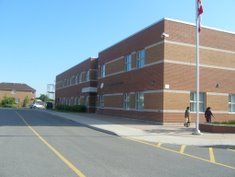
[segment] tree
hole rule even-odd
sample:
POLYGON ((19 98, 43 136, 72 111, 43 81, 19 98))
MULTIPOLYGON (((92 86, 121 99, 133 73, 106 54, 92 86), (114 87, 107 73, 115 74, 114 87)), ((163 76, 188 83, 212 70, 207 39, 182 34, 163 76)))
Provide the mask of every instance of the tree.
POLYGON ((46 102, 50 100, 47 95, 43 94, 41 94, 40 97, 37 98, 41 100, 44 102, 46 102))
POLYGON ((26 107, 29 102, 30 101, 28 96, 27 95, 23 101, 23 107, 26 107))

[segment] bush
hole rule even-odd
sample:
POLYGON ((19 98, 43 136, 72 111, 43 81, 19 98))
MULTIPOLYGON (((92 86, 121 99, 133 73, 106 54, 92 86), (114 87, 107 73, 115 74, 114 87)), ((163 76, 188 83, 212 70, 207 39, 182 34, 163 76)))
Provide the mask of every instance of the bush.
POLYGON ((15 104, 5 104, 3 105, 2 106, 2 107, 9 108, 17 108, 17 105, 15 104))
POLYGON ((17 106, 15 102, 15 98, 11 97, 4 97, 2 101, 1 102, 1 106, 4 107, 12 108, 16 108, 17 106))
POLYGON ((75 112, 86 112, 86 106, 84 105, 74 105, 72 106, 60 104, 61 105, 56 105, 56 110, 62 111, 75 112))

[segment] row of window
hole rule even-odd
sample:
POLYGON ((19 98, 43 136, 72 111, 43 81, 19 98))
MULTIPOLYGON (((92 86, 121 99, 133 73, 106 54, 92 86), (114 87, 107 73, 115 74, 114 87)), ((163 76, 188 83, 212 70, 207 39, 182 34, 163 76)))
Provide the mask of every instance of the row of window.
MULTIPOLYGON (((135 95, 136 100, 135 101, 136 105, 135 106, 136 110, 140 110, 144 109, 144 93, 142 92, 137 92, 135 95)), ((125 93, 124 96, 123 104, 123 108, 126 110, 130 110, 131 106, 130 99, 130 93, 125 93)), ((99 106, 100 108, 104 108, 104 97, 105 96, 101 95, 99 97, 99 106)))
POLYGON ((76 85, 80 83, 90 81, 90 71, 86 71, 88 72, 85 72, 85 81, 83 78, 84 72, 78 73, 77 75, 73 75, 72 77, 64 79, 65 80, 59 81, 56 83, 57 88, 62 88, 71 86, 76 85))
MULTIPOLYGON (((82 96, 80 97, 68 97, 60 98, 59 102, 60 104, 71 105, 88 105, 89 101, 89 96, 82 96)), ((139 92, 135 93, 135 108, 136 110, 140 110, 144 109, 144 93, 142 92, 139 92)), ((124 93, 123 96, 123 109, 126 110, 130 110, 131 108, 131 104, 130 93, 124 93)), ((204 93, 199 93, 199 112, 204 112, 206 107, 206 103, 205 102, 206 98, 206 94, 204 93)), ((196 92, 191 92, 190 95, 190 111, 192 112, 196 112, 196 92)), ((230 94, 229 96, 229 100, 228 104, 229 108, 229 112, 235 112, 235 94, 230 94)), ((100 95, 98 100, 99 100, 98 104, 100 108, 104 108, 104 95, 100 95)))
MULTIPOLYGON (((196 101, 196 94, 195 92, 191 92, 190 95, 190 109, 192 112, 196 112, 196 105, 197 107, 196 103, 197 99, 196 101)), ((199 93, 199 112, 204 112, 206 104, 205 105, 205 100, 206 94, 204 93, 199 93)), ((235 94, 230 94, 229 96, 229 100, 228 104, 229 112, 235 112, 235 94)))
MULTIPOLYGON (((142 92, 137 92, 135 95, 135 108, 136 110, 140 110, 144 109, 144 93, 142 92)), ((197 101, 196 98, 196 92, 191 92, 190 95, 190 108, 191 112, 196 112, 197 101)), ((206 107, 205 98, 206 98, 206 94, 204 93, 199 93, 199 112, 204 112, 206 107)), ((126 110, 130 110, 131 101, 130 100, 130 94, 128 93, 124 93, 123 96, 123 108, 126 110)), ((228 101, 229 108, 229 112, 235 112, 235 94, 231 94, 230 96, 229 94, 229 103, 228 101)), ((99 104, 100 108, 104 108, 104 97, 105 96, 101 95, 99 97, 99 104)))
POLYGON ((82 97, 76 96, 78 97, 67 97, 59 98, 59 104, 70 105, 68 106, 79 105, 84 105, 88 106, 89 100, 89 96, 80 96, 82 97))
MULTIPOLYGON (((146 54, 145 53, 145 49, 144 49, 137 51, 137 59, 136 66, 137 68, 141 68, 144 67, 145 63, 145 58, 146 54)), ((132 59, 132 54, 127 54, 129 55, 125 56, 125 62, 124 69, 126 72, 130 71, 134 68, 136 67, 134 66, 133 65, 133 61, 132 63, 133 57, 132 59)), ((106 76, 106 66, 104 63, 102 66, 101 64, 100 71, 100 77, 103 78, 106 76)))
MULTIPOLYGON (((83 82, 90 81, 90 74, 89 69, 86 73, 85 71, 86 77, 85 75, 85 80, 83 81, 83 76, 84 72, 79 73, 76 75, 71 76, 73 77, 67 78, 65 79, 56 83, 57 88, 63 88, 79 84, 79 83, 83 82)), ((137 52, 137 62, 136 66, 137 68, 141 68, 144 67, 145 63, 145 50, 143 49, 137 52)), ((124 69, 125 71, 129 71, 133 69, 134 68, 132 60, 132 54, 128 54, 130 55, 125 56, 125 64, 124 69)), ((100 77, 102 78, 106 76, 106 65, 104 64, 100 66, 100 77)))

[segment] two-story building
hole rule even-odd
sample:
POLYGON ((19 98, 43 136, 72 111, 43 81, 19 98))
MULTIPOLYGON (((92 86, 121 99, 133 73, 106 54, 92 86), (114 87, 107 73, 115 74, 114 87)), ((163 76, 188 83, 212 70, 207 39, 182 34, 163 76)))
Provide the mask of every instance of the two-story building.
MULTIPOLYGON (((192 116, 194 121, 196 108, 196 33, 195 24, 187 23, 166 18, 144 29, 109 47, 99 53, 97 61, 98 63, 97 102, 96 106, 96 113, 129 117, 141 119, 151 120, 163 123, 169 123, 182 122, 184 119, 184 111, 187 106, 190 106, 192 116)), ((218 121, 235 119, 235 37, 235 33, 211 28, 207 27, 203 27, 200 33, 200 96, 199 100, 200 108, 200 117, 204 122, 204 112, 206 107, 210 106, 218 121)), ((63 91, 69 93, 69 89, 63 91)))
POLYGON ((23 105, 23 101, 27 98, 32 103, 35 98, 36 90, 26 84, 20 83, 7 83, 4 82, 0 83, 0 101, 5 97, 11 97, 15 98, 16 103, 18 106, 22 106, 23 105))

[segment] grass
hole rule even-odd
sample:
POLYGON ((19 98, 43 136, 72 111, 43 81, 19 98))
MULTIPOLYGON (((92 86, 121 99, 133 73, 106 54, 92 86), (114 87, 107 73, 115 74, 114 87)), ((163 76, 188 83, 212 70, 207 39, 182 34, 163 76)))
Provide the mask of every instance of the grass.
POLYGON ((224 125, 235 125, 235 120, 231 120, 229 121, 217 122, 213 122, 213 124, 224 125))

